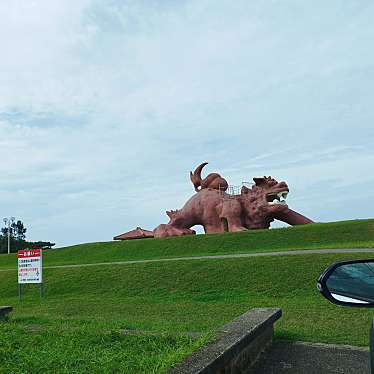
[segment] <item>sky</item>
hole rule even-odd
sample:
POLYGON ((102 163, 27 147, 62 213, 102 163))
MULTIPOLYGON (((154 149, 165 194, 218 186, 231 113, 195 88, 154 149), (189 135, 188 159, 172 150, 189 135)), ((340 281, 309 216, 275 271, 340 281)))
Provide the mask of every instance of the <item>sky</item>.
POLYGON ((1 0, 0 5, 0 156, 0 208, 3 217, 13 216, 22 220, 27 228, 27 240, 52 240, 58 247, 79 243, 111 240, 113 236, 140 226, 149 230, 168 221, 165 210, 180 208, 194 192, 188 173, 202 162, 209 162, 203 173, 218 172, 233 186, 258 176, 268 175, 287 182, 290 188, 288 203, 291 208, 318 222, 374 217, 374 108, 373 93, 374 71, 374 3, 369 0, 351 2, 342 0, 303 2, 296 0, 269 1, 227 0, 1 0))

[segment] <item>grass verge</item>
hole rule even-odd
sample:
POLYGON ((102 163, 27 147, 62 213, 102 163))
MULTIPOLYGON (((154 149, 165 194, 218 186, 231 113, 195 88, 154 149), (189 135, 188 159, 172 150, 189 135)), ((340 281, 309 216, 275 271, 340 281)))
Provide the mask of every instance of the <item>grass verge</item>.
POLYGON ((37 288, 29 286, 21 303, 17 298, 17 287, 15 273, 0 272, 0 292, 2 303, 13 305, 15 309, 9 321, 0 323, 0 372, 57 372, 61 373, 88 372, 162 373, 210 339, 219 327, 253 307, 282 307, 284 315, 276 325, 276 338, 364 346, 368 344, 368 334, 372 313, 366 310, 340 307, 331 304, 316 291, 316 280, 321 271, 333 261, 366 257, 364 254, 332 254, 265 257, 191 261, 82 268, 45 269, 45 298, 39 302, 37 288), (185 332, 197 332, 202 335, 199 339, 190 338, 185 332), (123 330, 136 332, 124 335, 123 330))

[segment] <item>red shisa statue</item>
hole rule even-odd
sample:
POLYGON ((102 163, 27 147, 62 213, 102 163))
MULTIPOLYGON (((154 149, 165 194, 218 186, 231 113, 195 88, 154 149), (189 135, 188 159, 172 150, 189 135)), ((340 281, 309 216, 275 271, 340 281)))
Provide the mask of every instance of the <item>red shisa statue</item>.
POLYGON ((270 223, 276 219, 292 225, 300 225, 313 223, 313 221, 289 208, 285 201, 289 192, 288 185, 284 182, 278 182, 270 177, 253 178, 254 184, 251 188, 243 186, 239 194, 230 194, 226 192, 229 187, 227 181, 217 173, 212 173, 202 180, 201 173, 202 169, 208 163, 203 163, 197 167, 195 171, 190 173, 190 177, 196 192, 186 203, 182 209, 166 212, 170 219, 167 224, 161 224, 153 230, 154 237, 163 237, 195 234, 191 227, 202 224, 206 233, 238 232, 253 229, 265 229, 270 227, 270 223))

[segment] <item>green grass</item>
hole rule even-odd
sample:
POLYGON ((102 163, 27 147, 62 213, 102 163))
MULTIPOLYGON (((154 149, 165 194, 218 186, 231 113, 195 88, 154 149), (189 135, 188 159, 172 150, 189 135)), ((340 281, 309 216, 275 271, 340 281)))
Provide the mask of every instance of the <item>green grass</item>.
MULTIPOLYGON (((316 291, 316 280, 321 271, 333 261, 365 257, 369 254, 325 254, 281 256, 147 263, 69 268, 44 269, 45 297, 40 302, 37 287, 29 285, 25 289, 24 299, 20 303, 17 297, 16 256, 12 255, 0 255, 0 268, 13 268, 15 271, 0 271, 0 290, 1 304, 15 306, 10 319, 0 323, 0 373, 56 372, 61 373, 101 372, 108 373, 162 373, 211 339, 218 328, 253 307, 282 307, 283 317, 276 324, 276 338, 282 339, 357 345, 362 346, 368 345, 368 334, 372 313, 368 310, 339 307, 331 304, 316 291), (200 338, 191 338, 188 332, 198 333, 200 338)), ((241 233, 133 241, 84 244, 61 249, 44 251, 43 265, 60 265, 221 254, 319 248, 372 247, 374 243, 374 220, 357 220, 270 230, 263 230, 241 233)))
POLYGON ((61 373, 92 372, 161 373, 210 339, 217 329, 234 318, 254 307, 282 307, 283 317, 276 324, 276 338, 284 339, 347 344, 363 346, 368 345, 368 334, 372 313, 366 310, 340 307, 331 304, 316 291, 316 280, 321 271, 333 261, 365 257, 365 254, 336 254, 281 256, 137 264, 74 268, 46 269, 44 273, 45 283, 45 297, 40 303, 37 288, 28 286, 22 303, 17 300, 16 272, 0 272, 0 292, 2 303, 13 305, 15 309, 9 321, 0 323, 0 372, 56 372, 61 373), (202 334, 198 340, 184 336, 184 332, 198 332, 202 334), (146 332, 139 334, 121 334, 122 329, 146 332))
MULTIPOLYGON (((149 239, 83 244, 64 248, 45 251, 43 259, 45 265, 56 265, 103 262, 161 258, 211 255, 303 249, 330 248, 355 248, 374 247, 374 219, 368 220, 357 220, 317 224, 268 230, 256 230, 240 233, 232 233, 176 237, 161 239, 149 239)), ((16 267, 16 254, 0 256, 0 269, 16 267)))

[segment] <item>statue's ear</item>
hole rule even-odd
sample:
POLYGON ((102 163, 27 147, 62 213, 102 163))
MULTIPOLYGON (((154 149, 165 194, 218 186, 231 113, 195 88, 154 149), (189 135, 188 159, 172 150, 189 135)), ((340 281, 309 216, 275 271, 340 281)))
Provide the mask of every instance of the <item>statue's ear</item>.
POLYGON ((245 186, 243 186, 242 185, 241 192, 242 195, 247 194, 250 192, 250 189, 245 186))
POLYGON ((266 177, 256 178, 257 177, 253 178, 253 180, 257 186, 260 186, 265 184, 266 182, 266 177))

